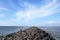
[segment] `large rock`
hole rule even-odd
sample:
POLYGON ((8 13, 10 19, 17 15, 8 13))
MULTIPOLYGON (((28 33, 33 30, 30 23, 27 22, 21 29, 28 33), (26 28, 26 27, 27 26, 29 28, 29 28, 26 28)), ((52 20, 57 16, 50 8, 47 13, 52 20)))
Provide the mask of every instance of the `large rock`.
POLYGON ((4 40, 54 40, 56 39, 52 39, 54 38, 46 32, 39 28, 35 27, 33 27, 23 30, 21 30, 17 32, 6 35, 4 40))

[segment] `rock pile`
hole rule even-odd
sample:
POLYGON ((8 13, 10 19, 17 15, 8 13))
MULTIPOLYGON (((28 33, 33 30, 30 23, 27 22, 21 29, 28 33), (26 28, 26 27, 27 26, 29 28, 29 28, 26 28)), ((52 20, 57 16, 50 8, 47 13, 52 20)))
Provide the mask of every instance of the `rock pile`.
POLYGON ((41 29, 40 29, 36 27, 32 27, 24 30, 21 30, 17 32, 9 34, 4 37, 3 38, 3 39, 0 38, 0 40, 56 40, 57 39, 53 39, 53 37, 46 32, 41 29))

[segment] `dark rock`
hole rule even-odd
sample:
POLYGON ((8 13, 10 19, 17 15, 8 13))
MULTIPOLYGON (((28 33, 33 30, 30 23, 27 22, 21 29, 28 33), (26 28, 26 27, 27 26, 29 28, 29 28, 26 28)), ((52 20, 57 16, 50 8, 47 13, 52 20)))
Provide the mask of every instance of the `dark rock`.
MULTIPOLYGON (((4 37, 3 36, 3 40, 55 40, 51 35, 41 29, 40 29, 36 27, 32 27, 24 30, 21 30, 17 32, 9 34, 4 37)), ((1 39, 1 38, 0 37, 0 39, 1 39)))

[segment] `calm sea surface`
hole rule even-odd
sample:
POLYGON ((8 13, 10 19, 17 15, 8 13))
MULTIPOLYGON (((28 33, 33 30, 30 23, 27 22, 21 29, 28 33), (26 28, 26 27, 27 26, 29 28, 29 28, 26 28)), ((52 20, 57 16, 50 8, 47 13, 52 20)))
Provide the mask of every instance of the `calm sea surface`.
MULTIPOLYGON (((21 29, 25 29, 29 27, 25 27, 13 26, 0 26, 0 35, 6 35, 11 33, 16 32, 21 29)), ((38 27, 40 28, 51 34, 52 36, 58 40, 60 39, 60 27, 38 27)))

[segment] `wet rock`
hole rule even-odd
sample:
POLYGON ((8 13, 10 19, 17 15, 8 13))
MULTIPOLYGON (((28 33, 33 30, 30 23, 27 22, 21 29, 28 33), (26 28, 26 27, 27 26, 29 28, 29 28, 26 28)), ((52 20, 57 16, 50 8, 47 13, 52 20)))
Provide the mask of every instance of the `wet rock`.
POLYGON ((0 36, 0 40, 4 40, 6 38, 4 36, 0 36))

